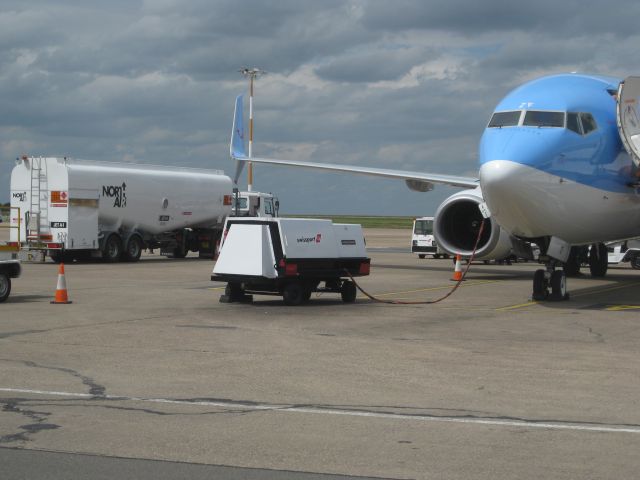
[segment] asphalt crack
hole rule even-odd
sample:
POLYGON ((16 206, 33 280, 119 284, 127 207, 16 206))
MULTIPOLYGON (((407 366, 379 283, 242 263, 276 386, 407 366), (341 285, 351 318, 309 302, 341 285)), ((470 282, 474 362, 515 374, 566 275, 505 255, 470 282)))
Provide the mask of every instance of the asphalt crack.
MULTIPOLYGON (((44 430, 51 430, 59 428, 61 426, 46 421, 52 412, 46 412, 27 409, 20 405, 28 400, 17 398, 19 399, 0 400, 3 405, 2 410, 4 412, 20 414, 31 420, 31 423, 19 426, 20 431, 10 434, 0 435, 0 444, 18 442, 25 442, 30 440, 32 436, 44 430)), ((32 361, 22 361, 6 359, 0 359, 0 361, 10 363, 19 363, 28 367, 61 372, 78 379, 87 387, 92 398, 104 398, 106 395, 106 388, 102 385, 98 384, 94 379, 69 368, 42 365, 32 361)))
POLYGON ((0 401, 4 404, 2 408, 2 412, 15 413, 24 416, 32 422, 19 426, 20 431, 15 433, 4 435, 0 435, 0 445, 5 444, 19 442, 26 442, 31 440, 31 436, 36 434, 41 431, 46 430, 51 430, 59 428, 61 426, 47 422, 51 412, 40 411, 23 408, 21 404, 28 400, 21 398, 12 398, 0 401))
POLYGON ((82 384, 89 388, 89 393, 95 397, 104 397, 106 394, 106 387, 95 382, 93 378, 83 375, 75 370, 68 368, 42 365, 32 361, 17 361, 4 359, 0 359, 0 361, 20 363, 28 367, 63 372, 81 380, 82 384))

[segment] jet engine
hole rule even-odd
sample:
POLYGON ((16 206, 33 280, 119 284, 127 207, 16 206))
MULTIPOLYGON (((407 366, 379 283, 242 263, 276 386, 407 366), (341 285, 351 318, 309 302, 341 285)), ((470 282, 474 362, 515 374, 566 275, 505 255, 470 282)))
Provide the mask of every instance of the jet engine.
MULTIPOLYGON (((447 198, 437 209, 434 219, 434 235, 439 246, 444 250, 452 254, 459 254, 464 257, 471 257, 483 217, 478 206, 484 202, 481 189, 479 188, 459 192, 447 198)), ((490 217, 485 222, 481 238, 478 243, 475 258, 481 260, 502 259, 517 251, 520 256, 523 249, 530 251, 530 246, 510 235, 490 217)))

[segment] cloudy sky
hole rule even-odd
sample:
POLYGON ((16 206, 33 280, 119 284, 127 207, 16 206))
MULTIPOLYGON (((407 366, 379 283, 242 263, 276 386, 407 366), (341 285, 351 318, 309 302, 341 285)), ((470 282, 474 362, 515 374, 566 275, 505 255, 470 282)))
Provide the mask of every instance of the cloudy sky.
MULTIPOLYGON (((275 0, 271 2, 232 0, 58 0, 1 0, 0 15, 0 202, 8 201, 11 170, 16 157, 24 154, 221 169, 230 174, 236 169, 227 155, 235 95, 247 91, 247 83, 238 71, 242 66, 259 67, 269 72, 256 83, 254 155, 476 176, 477 142, 496 102, 520 82, 549 73, 576 71, 623 76, 640 73, 638 25, 640 3, 575 0, 526 2, 491 0, 480 2, 450 0, 338 1, 275 0)), ((255 172, 254 189, 278 193, 284 213, 325 213, 413 215, 431 215, 441 200, 457 190, 441 187, 430 193, 410 192, 401 181, 260 165, 255 172)))

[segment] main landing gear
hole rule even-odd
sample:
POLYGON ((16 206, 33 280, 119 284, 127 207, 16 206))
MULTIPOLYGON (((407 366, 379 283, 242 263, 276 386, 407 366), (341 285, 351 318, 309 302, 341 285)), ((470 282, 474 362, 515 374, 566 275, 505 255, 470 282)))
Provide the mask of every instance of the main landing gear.
POLYGON ((603 242, 589 246, 571 247, 568 258, 564 263, 545 255, 540 257, 545 265, 546 269, 538 269, 534 274, 532 299, 536 301, 549 300, 557 301, 569 299, 566 280, 566 276, 576 276, 580 274, 580 268, 583 263, 588 263, 590 272, 593 277, 605 277, 608 266, 608 252, 603 242), (563 266, 560 270, 555 268, 563 266))

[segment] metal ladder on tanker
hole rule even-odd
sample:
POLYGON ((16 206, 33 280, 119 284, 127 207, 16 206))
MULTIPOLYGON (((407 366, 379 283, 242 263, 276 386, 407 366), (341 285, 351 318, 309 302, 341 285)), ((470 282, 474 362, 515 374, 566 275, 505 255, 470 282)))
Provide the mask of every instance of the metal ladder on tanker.
POLYGON ((26 225, 27 229, 27 248, 35 243, 40 243, 44 235, 49 234, 48 207, 49 201, 48 178, 45 159, 41 157, 36 158, 34 156, 31 160, 30 208, 28 221, 26 225))

